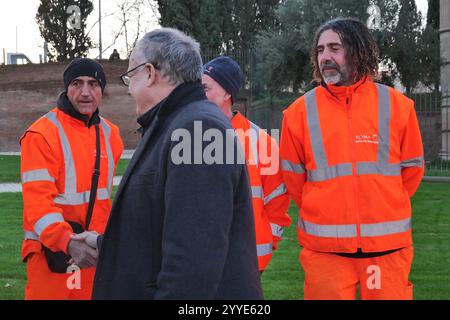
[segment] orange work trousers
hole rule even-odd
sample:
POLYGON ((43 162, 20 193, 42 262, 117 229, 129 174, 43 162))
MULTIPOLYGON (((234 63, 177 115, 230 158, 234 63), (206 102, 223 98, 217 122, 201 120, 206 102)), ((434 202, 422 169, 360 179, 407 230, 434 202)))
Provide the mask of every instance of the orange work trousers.
POLYGON ((360 298, 364 300, 413 300, 413 284, 408 280, 413 257, 413 247, 409 246, 390 254, 373 258, 349 258, 330 253, 318 252, 303 248, 300 254, 300 262, 305 272, 304 295, 305 300, 355 300, 358 284, 360 289, 360 298))
POLYGON ((79 270, 72 270, 76 272, 66 274, 58 273, 54 273, 49 270, 43 251, 39 253, 34 253, 29 255, 27 261, 27 282, 25 290, 25 300, 90 300, 92 295, 92 289, 95 272, 95 268, 79 270))

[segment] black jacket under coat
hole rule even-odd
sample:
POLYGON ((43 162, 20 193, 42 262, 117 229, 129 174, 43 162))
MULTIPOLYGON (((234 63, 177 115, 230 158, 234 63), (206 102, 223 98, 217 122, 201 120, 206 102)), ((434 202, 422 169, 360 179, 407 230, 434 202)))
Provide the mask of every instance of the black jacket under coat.
MULTIPOLYGON (((179 143, 170 138, 175 129, 185 128, 194 138, 194 121, 201 121, 203 132, 210 128, 216 128, 225 135, 225 129, 232 129, 231 124, 214 103, 208 102, 200 82, 179 85, 166 99, 139 118, 143 131, 143 137, 120 183, 102 242, 93 291, 93 299, 263 299, 257 263, 255 233, 248 176, 245 164, 174 164, 171 157, 172 150, 179 143)), ((211 142, 202 142, 203 150, 211 142)), ((193 159, 194 142, 191 149, 193 159)), ((235 148, 238 141, 234 139, 235 148)))

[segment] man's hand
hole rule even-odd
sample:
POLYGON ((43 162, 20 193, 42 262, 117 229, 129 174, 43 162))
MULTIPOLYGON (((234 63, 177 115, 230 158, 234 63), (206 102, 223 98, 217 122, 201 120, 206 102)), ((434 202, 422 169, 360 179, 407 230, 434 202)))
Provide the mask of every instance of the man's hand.
POLYGON ((71 238, 72 240, 81 241, 85 242, 87 244, 91 247, 95 249, 99 249, 97 247, 97 237, 100 235, 95 231, 85 231, 85 232, 78 234, 72 235, 71 238))
POLYGON ((98 252, 96 246, 96 240, 98 236, 97 232, 84 232, 84 233, 72 236, 68 246, 68 253, 72 258, 69 263, 74 263, 80 267, 81 269, 96 266, 98 256, 98 252))

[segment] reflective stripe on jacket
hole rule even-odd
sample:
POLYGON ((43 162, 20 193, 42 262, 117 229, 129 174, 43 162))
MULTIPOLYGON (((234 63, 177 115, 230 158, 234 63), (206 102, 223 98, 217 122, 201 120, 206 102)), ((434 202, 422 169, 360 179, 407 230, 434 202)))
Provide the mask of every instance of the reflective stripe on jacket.
POLYGON ((289 205, 289 197, 281 175, 278 147, 276 141, 265 132, 237 111, 231 122, 234 129, 243 147, 247 164, 252 192, 252 203, 254 212, 254 216, 257 244, 258 264, 260 270, 264 270, 267 266, 272 256, 273 249, 276 249, 277 243, 282 238, 283 228, 290 225, 291 220, 287 213, 289 205))
POLYGON ((413 101, 393 89, 365 79, 350 87, 322 86, 308 92, 289 107, 284 113, 280 152, 284 180, 291 195, 299 207, 298 238, 301 245, 312 250, 328 252, 355 252, 359 247, 365 252, 379 252, 408 246, 412 243, 411 232, 411 209, 410 198, 419 186, 424 171, 423 146, 413 101))
MULTIPOLYGON (((96 153, 96 135, 94 126, 89 127, 82 121, 74 118, 57 109, 53 109, 30 126, 21 138, 21 174, 24 206, 23 215, 23 224, 25 235, 22 254, 24 260, 30 252, 40 252, 40 243, 54 251, 66 251, 72 229, 66 221, 70 220, 85 225, 96 153)), ((101 118, 100 125, 100 142, 101 148, 100 175, 96 200, 89 229, 103 233, 109 215, 114 173, 122 152, 123 146, 118 127, 101 118)))

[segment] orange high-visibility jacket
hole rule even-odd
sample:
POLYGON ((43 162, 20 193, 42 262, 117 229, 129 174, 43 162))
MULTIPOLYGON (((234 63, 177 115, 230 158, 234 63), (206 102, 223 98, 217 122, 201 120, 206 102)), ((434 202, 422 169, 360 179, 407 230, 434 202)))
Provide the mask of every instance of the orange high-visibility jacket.
POLYGON ((412 244, 411 229, 411 209, 410 198, 418 188, 424 172, 423 146, 413 101, 391 88, 363 79, 351 87, 320 86, 308 92, 292 104, 284 113, 280 152, 284 180, 289 192, 299 208, 298 237, 300 244, 308 249, 325 252, 355 252, 359 247, 364 252, 380 252, 405 247, 412 244))
MULTIPOLYGON (((25 238, 22 249, 22 257, 25 262, 30 253, 41 253, 41 243, 55 252, 60 251, 67 252, 68 243, 73 232, 71 227, 66 221, 75 221, 85 226, 96 154, 96 135, 94 125, 87 127, 85 123, 55 108, 39 119, 28 128, 21 139, 21 174, 24 206, 23 213, 23 225, 25 233, 25 238)), ((122 152, 123 146, 118 127, 101 117, 99 126, 101 150, 100 163, 100 175, 98 185, 98 190, 89 230, 94 230, 102 234, 106 226, 111 206, 110 199, 112 192, 114 172, 122 152)))
POLYGON ((252 202, 254 214, 255 229, 257 246, 258 264, 260 270, 264 270, 270 261, 273 252, 282 236, 283 228, 290 225, 291 220, 287 213, 289 205, 289 196, 286 188, 283 182, 281 172, 278 147, 276 141, 272 138, 263 130, 251 122, 241 114, 237 112, 232 119, 231 123, 243 147, 249 175, 252 193, 252 202))

